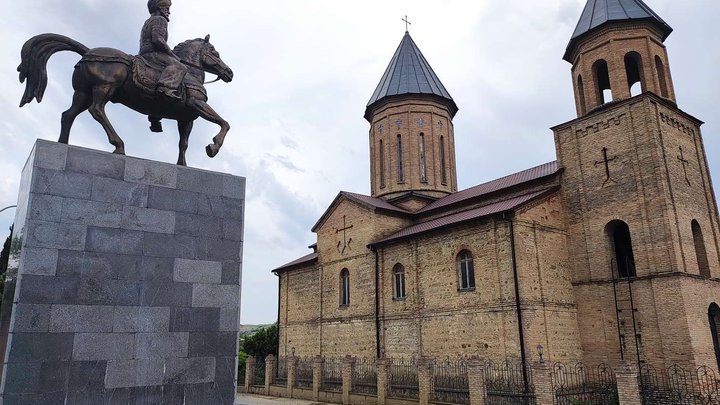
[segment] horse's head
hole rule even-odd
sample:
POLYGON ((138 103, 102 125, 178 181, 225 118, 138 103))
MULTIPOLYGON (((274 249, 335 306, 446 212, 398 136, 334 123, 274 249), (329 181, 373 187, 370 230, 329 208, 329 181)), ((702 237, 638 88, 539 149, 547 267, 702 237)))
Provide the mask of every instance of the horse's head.
POLYGON ((204 43, 201 49, 200 59, 201 65, 204 69, 210 73, 215 74, 222 80, 225 82, 230 82, 233 78, 233 70, 225 64, 220 57, 219 53, 209 41, 210 37, 209 34, 204 38, 204 43))

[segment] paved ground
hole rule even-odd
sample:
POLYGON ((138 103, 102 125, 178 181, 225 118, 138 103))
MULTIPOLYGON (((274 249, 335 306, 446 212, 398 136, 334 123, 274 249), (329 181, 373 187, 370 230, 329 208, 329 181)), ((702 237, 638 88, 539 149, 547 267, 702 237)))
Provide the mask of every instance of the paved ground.
POLYGON ((294 399, 271 397, 262 396, 253 394, 239 393, 236 396, 235 405, 318 405, 323 403, 294 399))

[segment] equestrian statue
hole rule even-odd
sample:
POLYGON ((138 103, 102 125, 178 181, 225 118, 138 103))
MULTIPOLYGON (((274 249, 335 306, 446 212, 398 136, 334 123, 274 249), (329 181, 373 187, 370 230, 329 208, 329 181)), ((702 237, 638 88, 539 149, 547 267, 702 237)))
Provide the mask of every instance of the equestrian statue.
POLYGON ((229 124, 207 104, 208 97, 204 84, 206 72, 217 76, 219 81, 230 82, 234 73, 222 60, 208 37, 188 40, 171 49, 167 42, 171 0, 148 0, 147 7, 151 15, 142 27, 139 55, 133 56, 112 48, 98 48, 90 49, 73 39, 57 34, 42 34, 29 39, 22 48, 19 70, 20 83, 27 81, 20 107, 35 99, 41 102, 47 85, 47 61, 54 53, 62 51, 73 51, 83 56, 75 66, 72 78, 74 93, 71 107, 62 114, 59 142, 68 144, 71 127, 76 117, 86 109, 101 124, 117 154, 125 154, 124 144, 104 113, 107 102, 120 103, 148 117, 153 132, 162 132, 161 118, 177 120, 180 138, 177 165, 186 165, 185 154, 194 120, 201 117, 220 126, 220 131, 206 147, 207 156, 213 157, 217 154, 229 129, 229 124))

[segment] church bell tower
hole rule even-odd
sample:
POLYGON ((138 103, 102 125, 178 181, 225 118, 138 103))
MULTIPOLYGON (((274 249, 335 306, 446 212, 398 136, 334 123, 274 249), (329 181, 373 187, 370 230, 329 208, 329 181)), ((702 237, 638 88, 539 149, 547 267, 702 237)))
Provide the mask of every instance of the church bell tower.
POLYGON ((370 123, 371 188, 373 197, 380 197, 410 210, 419 209, 431 201, 457 191, 457 182, 453 125, 452 120, 458 110, 454 101, 424 57, 407 31, 402 40, 368 104, 364 116, 370 123))
POLYGON ((563 167, 562 192, 567 211, 569 252, 574 267, 572 271, 582 343, 588 361, 624 360, 639 363, 666 364, 717 365, 720 358, 720 341, 708 311, 720 300, 720 249, 718 213, 700 129, 702 122, 677 107, 665 41, 672 31, 671 27, 641 0, 588 0, 563 58, 572 64, 572 79, 578 118, 553 128, 559 164, 563 167))

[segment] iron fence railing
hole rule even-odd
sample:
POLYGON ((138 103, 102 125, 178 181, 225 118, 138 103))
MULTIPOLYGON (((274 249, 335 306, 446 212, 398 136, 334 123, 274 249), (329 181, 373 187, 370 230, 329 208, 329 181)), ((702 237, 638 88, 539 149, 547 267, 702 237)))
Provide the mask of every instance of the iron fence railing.
POLYGON ((299 358, 297 363, 296 370, 296 378, 295 383, 296 387, 312 389, 313 385, 313 373, 312 368, 313 358, 299 358))
POLYGON ((355 393, 377 395, 377 367, 375 359, 357 359, 354 364, 352 380, 353 384, 351 391, 355 393))
POLYGON ((255 357, 255 363, 253 377, 252 381, 252 385, 261 386, 265 386, 265 372, 266 366, 265 357, 255 357))
POLYGON ((390 383, 389 392, 389 396, 395 398, 419 399, 419 393, 418 368, 416 361, 411 359, 394 359, 389 368, 389 377, 390 383))
POLYGON ((431 401, 455 404, 470 405, 469 382, 466 362, 461 361, 445 360, 435 362, 433 365, 431 392, 431 401))
POLYGON ((555 363, 552 370, 552 380, 555 400, 554 405, 574 405, 578 404, 589 405, 615 405, 619 403, 617 385, 614 372, 608 365, 603 363, 593 368, 588 368, 583 363, 579 362, 571 367, 561 363, 555 363))
POLYGON ((283 356, 279 356, 275 364, 275 371, 273 381, 273 385, 283 386, 287 386, 287 357, 283 356))
POLYGON ((694 369, 687 370, 676 364, 659 371, 650 365, 644 364, 640 370, 640 391, 643 405, 716 405, 720 404, 720 398, 719 383, 713 370, 704 366, 694 369))
POLYGON ((532 376, 531 366, 520 362, 507 361, 502 363, 498 363, 486 362, 485 367, 486 405, 536 405, 536 400, 535 392, 532 376))
POLYGON ((342 365, 343 367, 342 359, 334 358, 325 359, 322 370, 322 380, 321 389, 325 391, 338 392, 342 392, 342 365))

